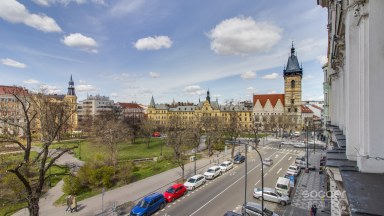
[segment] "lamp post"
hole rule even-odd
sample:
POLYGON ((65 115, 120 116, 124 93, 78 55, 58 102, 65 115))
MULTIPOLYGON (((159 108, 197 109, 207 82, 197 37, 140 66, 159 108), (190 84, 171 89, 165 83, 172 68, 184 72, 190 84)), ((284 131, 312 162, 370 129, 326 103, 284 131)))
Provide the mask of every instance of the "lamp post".
POLYGON ((81 141, 78 141, 79 151, 79 158, 81 161, 81 141))
MULTIPOLYGON (((262 192, 262 215, 264 215, 264 179, 263 162, 263 160, 261 155, 257 148, 256 148, 252 145, 250 145, 252 149, 253 149, 257 152, 260 159, 261 165, 261 174, 262 192)), ((244 202, 244 206, 245 208, 246 203, 247 187, 247 154, 248 144, 250 140, 250 138, 249 137, 248 142, 242 143, 245 144, 246 151, 245 152, 245 187, 244 202)), ((245 215, 245 209, 244 207, 243 210, 243 215, 245 215)))
POLYGON ((307 159, 306 164, 306 172, 308 172, 308 162, 309 164, 308 156, 309 152, 308 139, 308 129, 309 123, 307 120, 306 125, 307 134, 306 132, 307 138, 306 152, 307 156, 306 154, 307 159))
POLYGON ((315 122, 313 122, 313 132, 314 130, 313 134, 314 132, 313 137, 314 141, 313 152, 315 155, 315 141, 316 137, 315 134, 316 136, 315 132, 316 128, 315 127, 315 122))

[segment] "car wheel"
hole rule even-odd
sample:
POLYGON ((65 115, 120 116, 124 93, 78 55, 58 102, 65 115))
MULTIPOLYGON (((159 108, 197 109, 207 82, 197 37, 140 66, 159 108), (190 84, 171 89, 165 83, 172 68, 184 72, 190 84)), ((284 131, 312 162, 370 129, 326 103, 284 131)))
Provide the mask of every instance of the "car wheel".
POLYGON ((281 201, 280 204, 284 206, 286 206, 286 202, 285 201, 281 201))
MULTIPOLYGON (((165 203, 164 202, 160 205, 160 209, 163 209, 165 207, 165 203)), ((174 198, 171 200, 174 201, 174 198)))
POLYGON ((222 172, 219 172, 219 176, 223 175, 222 174, 222 172))
POLYGON ((183 195, 185 195, 189 192, 187 190, 186 190, 183 195))
POLYGON ((172 198, 171 202, 174 202, 175 200, 175 198, 172 198))
POLYGON ((262 197, 261 195, 258 199, 261 201, 262 201, 262 197))
POLYGON ((192 190, 195 190, 195 186, 194 187, 193 185, 192 190))

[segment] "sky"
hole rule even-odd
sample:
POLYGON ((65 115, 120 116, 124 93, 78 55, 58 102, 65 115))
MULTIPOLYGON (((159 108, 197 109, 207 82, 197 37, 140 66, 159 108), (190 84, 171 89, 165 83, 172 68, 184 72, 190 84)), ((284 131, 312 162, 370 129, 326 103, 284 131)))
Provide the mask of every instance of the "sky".
POLYGON ((89 95, 98 95, 108 96, 116 102, 135 102, 148 105, 153 95, 156 103, 170 103, 174 101, 198 103, 199 99, 204 100, 208 89, 212 98, 222 104, 231 101, 251 101, 254 94, 284 93, 283 69, 287 62, 293 42, 299 60, 303 67, 302 100, 323 100, 322 84, 323 78, 322 66, 326 62, 327 40, 327 11, 316 4, 315 0, 141 0, 0 0, 0 85, 15 85, 37 90, 42 88, 53 94, 66 94, 69 80, 72 74, 78 101, 83 100, 89 95))

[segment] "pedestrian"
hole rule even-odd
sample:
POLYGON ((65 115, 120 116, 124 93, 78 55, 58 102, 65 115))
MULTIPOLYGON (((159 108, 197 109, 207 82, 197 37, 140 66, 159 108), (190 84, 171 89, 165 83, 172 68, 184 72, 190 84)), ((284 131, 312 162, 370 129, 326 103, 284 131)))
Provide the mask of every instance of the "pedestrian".
POLYGON ((66 197, 66 201, 67 205, 66 211, 69 211, 71 209, 71 205, 72 197, 73 196, 69 195, 66 197))
POLYGON ((77 212, 77 200, 75 195, 72 196, 71 209, 71 214, 73 211, 77 212))
POLYGON ((317 211, 317 207, 316 204, 313 204, 311 208, 311 214, 312 216, 316 216, 317 211))

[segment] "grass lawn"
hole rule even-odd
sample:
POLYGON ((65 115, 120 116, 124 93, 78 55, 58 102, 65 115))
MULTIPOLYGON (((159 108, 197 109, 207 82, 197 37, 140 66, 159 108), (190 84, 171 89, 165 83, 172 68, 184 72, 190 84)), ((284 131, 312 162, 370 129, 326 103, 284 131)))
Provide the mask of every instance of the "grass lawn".
POLYGON ((19 210, 24 208, 27 207, 27 202, 11 203, 8 202, 4 200, 0 199, 0 207, 1 205, 0 211, 0 215, 2 216, 6 216, 11 215, 19 210))
POLYGON ((168 155, 173 153, 173 150, 169 147, 165 146, 165 142, 163 139, 157 138, 151 138, 150 141, 149 148, 147 148, 146 140, 144 139, 137 139, 136 143, 132 144, 128 143, 120 143, 118 146, 118 156, 119 160, 130 160, 142 158, 151 158, 160 156, 160 154, 161 150, 163 155, 168 155))

